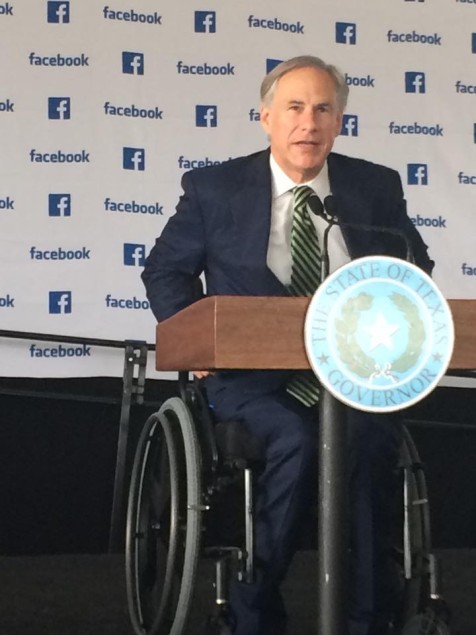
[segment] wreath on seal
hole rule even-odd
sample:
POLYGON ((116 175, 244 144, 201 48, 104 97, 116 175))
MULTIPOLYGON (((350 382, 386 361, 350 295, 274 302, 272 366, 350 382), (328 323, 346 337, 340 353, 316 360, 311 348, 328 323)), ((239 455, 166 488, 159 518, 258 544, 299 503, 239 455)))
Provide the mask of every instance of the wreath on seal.
POLYGON ((341 311, 341 317, 336 319, 335 323, 336 331, 336 341, 341 361, 356 375, 363 378, 369 378, 378 374, 389 375, 390 370, 401 373, 405 372, 413 366, 421 353, 425 337, 424 325, 419 316, 417 307, 408 298, 394 291, 390 296, 390 300, 394 303, 398 310, 402 312, 409 326, 409 335, 407 345, 402 354, 391 364, 384 369, 380 369, 371 356, 367 355, 359 345, 356 338, 356 334, 361 313, 371 308, 373 301, 372 296, 367 293, 361 293, 345 302, 341 311))

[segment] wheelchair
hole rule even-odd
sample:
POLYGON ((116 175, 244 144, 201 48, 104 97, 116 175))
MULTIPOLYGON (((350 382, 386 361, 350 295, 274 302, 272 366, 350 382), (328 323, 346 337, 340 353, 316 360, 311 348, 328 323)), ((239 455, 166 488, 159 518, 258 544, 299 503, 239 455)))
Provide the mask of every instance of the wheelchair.
MULTIPOLYGON (((146 422, 138 442, 132 470, 128 502, 125 551, 127 596, 130 619, 135 635, 184 635, 190 618, 200 561, 204 558, 214 562, 215 573, 213 610, 208 617, 209 624, 219 632, 229 613, 227 589, 232 575, 245 583, 254 580, 253 482, 263 465, 262 447, 236 422, 216 422, 197 381, 188 382, 188 373, 179 373, 180 397, 171 397, 146 422), (230 517, 238 508, 241 518, 230 517), (228 519, 227 527, 222 527, 223 517, 228 519)), ((395 525, 394 554, 401 575, 403 590, 400 611, 389 633, 393 635, 449 635, 449 611, 440 593, 436 558, 431 551, 429 502, 423 468, 409 431, 404 427, 399 466, 401 484, 395 525)))

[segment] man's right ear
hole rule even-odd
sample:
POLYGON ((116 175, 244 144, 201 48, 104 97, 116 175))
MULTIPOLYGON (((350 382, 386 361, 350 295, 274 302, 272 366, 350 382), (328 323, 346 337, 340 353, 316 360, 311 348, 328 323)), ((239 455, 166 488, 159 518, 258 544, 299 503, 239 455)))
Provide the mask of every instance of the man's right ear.
POLYGON ((261 105, 260 110, 260 121, 261 125, 266 133, 269 134, 269 123, 270 109, 263 105, 261 105))

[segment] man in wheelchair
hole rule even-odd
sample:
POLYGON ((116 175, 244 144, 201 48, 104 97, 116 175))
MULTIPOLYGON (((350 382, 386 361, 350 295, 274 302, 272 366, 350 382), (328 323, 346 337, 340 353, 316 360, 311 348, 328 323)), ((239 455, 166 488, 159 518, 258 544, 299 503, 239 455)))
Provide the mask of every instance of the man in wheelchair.
MULTIPOLYGON (((348 95, 345 79, 336 68, 313 56, 302 56, 280 63, 264 78, 261 88, 261 123, 271 143, 267 150, 183 174, 183 192, 177 207, 146 261, 143 278, 154 315, 161 322, 196 300, 196 279, 204 272, 207 295, 281 296, 313 294, 320 279, 322 240, 327 221, 309 212, 309 197, 317 195, 322 202, 331 194, 341 226, 328 235, 331 272, 355 257, 377 254, 405 258, 405 244, 390 233, 361 231, 354 227, 360 223, 399 230, 408 237, 418 266, 430 273, 433 266, 424 243, 407 215, 400 177, 389 168, 331 152, 335 138, 339 135, 348 95)), ((265 447, 265 467, 259 477, 256 505, 256 578, 252 584, 234 581, 231 590, 232 618, 226 632, 236 635, 282 635, 286 627, 286 612, 279 589, 296 548, 301 521, 310 504, 314 483, 318 388, 309 374, 284 371, 225 371, 214 373, 198 372, 218 421, 239 421, 265 447)), ((349 435, 350 593, 343 605, 348 614, 350 635, 386 635, 398 602, 398 578, 392 568, 391 550, 393 500, 396 487, 396 468, 400 444, 400 431, 397 416, 363 413, 347 408, 349 435)))

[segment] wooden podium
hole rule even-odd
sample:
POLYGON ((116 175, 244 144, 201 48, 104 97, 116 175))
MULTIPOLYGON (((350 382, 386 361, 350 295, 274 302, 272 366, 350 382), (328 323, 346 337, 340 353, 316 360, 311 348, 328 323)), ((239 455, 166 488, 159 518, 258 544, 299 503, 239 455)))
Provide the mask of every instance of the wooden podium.
MULTIPOLYGON (((212 296, 199 301, 157 325, 156 370, 253 369, 309 369, 303 338, 304 319, 311 298, 273 297, 212 296)), ((463 370, 476 369, 476 300, 449 300, 455 326, 455 347, 449 368, 463 370)))
MULTIPOLYGON (((156 366, 158 370, 268 369, 309 369, 303 338, 305 316, 311 298, 216 296, 200 300, 157 326, 156 366)), ((347 562, 346 555, 348 547, 345 534, 347 486, 346 473, 346 419, 343 405, 326 390, 322 390, 320 399, 318 456, 319 470, 317 605, 318 609, 318 632, 322 635, 345 635, 347 631, 347 619, 342 607, 342 599, 345 595, 347 562)), ((449 300, 455 326, 455 347, 449 368, 463 370, 476 369, 476 300, 449 300)))

